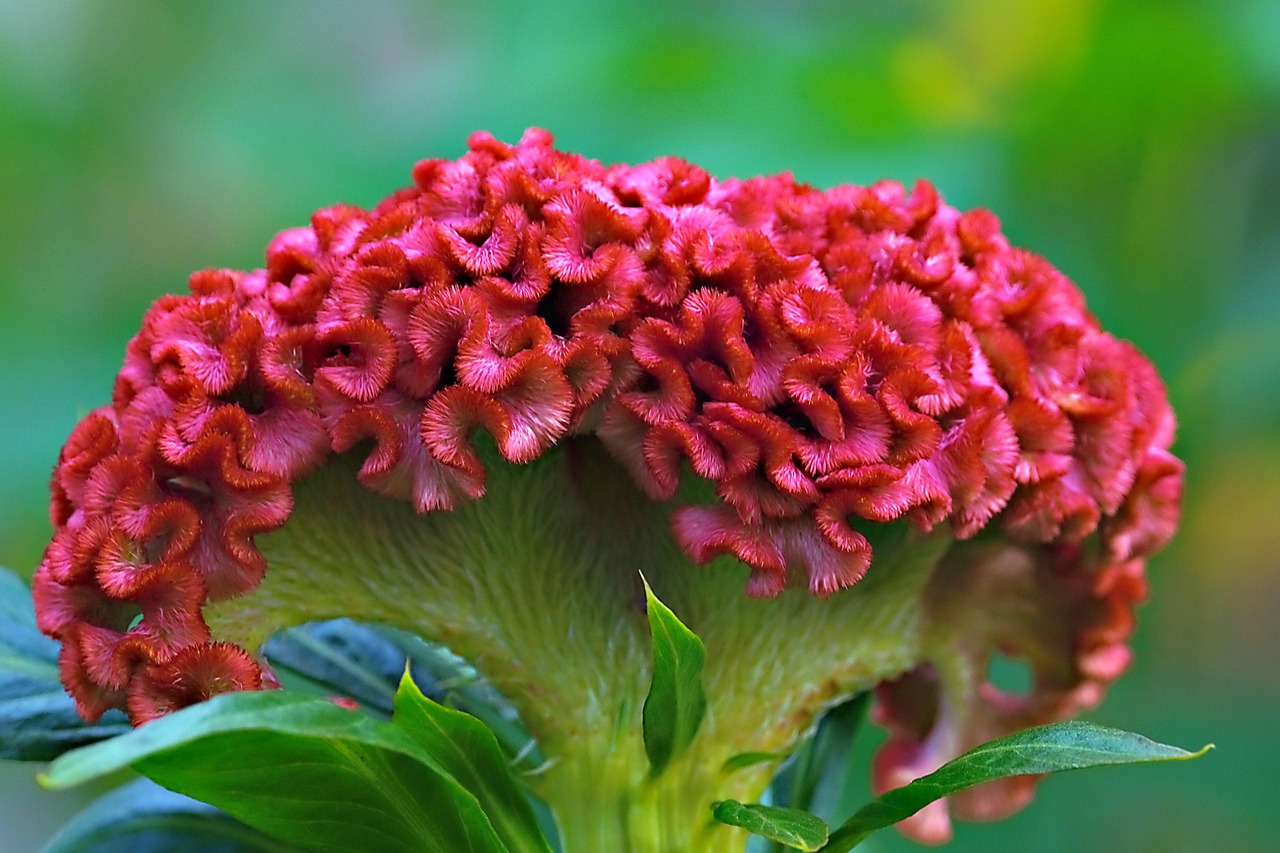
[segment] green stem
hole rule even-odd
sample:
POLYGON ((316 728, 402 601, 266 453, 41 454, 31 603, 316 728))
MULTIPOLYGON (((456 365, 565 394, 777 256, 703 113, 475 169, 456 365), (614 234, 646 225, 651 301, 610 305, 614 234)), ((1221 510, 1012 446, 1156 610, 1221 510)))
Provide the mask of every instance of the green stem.
POLYGON ((863 582, 824 601, 793 589, 772 600, 753 600, 742 593, 747 569, 732 559, 695 567, 679 550, 669 533, 669 506, 646 499, 592 439, 570 442, 524 467, 492 461, 486 496, 453 512, 417 515, 407 503, 379 497, 353 483, 357 460, 337 458, 296 487, 296 511, 283 529, 258 539, 271 567, 264 582, 252 595, 212 606, 206 614, 216 635, 256 649, 272 632, 288 625, 341 616, 390 624, 447 646, 474 663, 514 704, 552 766, 530 782, 554 809, 565 833, 565 853, 602 850, 659 853, 742 850, 745 834, 710 824, 710 803, 716 799, 758 800, 773 768, 766 765, 724 774, 724 763, 741 752, 787 753, 829 705, 911 668, 921 659, 921 592, 950 538, 925 538, 899 528, 876 544, 875 564, 863 582), (650 651, 640 571, 658 595, 707 645, 707 713, 694 746, 655 780, 650 780, 640 734, 640 709, 648 685, 650 651))
POLYGON ((565 851, 618 851, 622 853, 741 853, 747 841, 747 833, 714 823, 710 808, 712 801, 719 798, 757 799, 768 782, 768 767, 728 773, 695 749, 675 759, 661 776, 651 779, 643 751, 629 739, 610 752, 580 751, 551 767, 539 792, 555 805, 565 851))

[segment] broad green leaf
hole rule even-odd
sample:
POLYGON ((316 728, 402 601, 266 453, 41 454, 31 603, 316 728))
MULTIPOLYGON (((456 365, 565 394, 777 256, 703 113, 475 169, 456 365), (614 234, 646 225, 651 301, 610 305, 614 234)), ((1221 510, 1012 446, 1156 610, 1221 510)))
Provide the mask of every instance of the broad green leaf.
POLYGON ((706 656, 705 647, 700 639, 677 618, 654 594, 645 580, 648 619, 652 635, 653 669, 651 685, 643 706, 642 714, 644 746, 650 762, 652 774, 658 776, 671 760, 686 749, 696 734, 706 709, 706 701, 701 678, 706 656))
POLYGON ((888 792, 867 804, 833 833, 822 853, 846 853, 875 831, 891 825, 915 813, 933 801, 984 782, 1016 775, 1051 773, 1096 766, 1196 759, 1210 749, 1211 745, 1193 753, 1177 747, 1161 744, 1137 734, 1078 721, 1073 721, 1032 728, 979 746, 945 764, 935 772, 888 792))
POLYGON ((191 853, 299 853, 302 849, 268 837, 208 805, 167 790, 146 779, 136 779, 98 799, 62 828, 41 853, 191 853))
POLYGON ((733 800, 727 800, 713 804, 713 816, 722 823, 742 828, 752 833, 795 849, 812 852, 821 849, 828 839, 829 829, 826 823, 818 817, 798 809, 741 803, 733 800))
POLYGON ((432 700, 467 712, 491 728, 507 756, 523 769, 532 770, 545 762, 513 706, 492 687, 469 663, 438 644, 428 643, 413 634, 385 626, 368 624, 345 618, 296 626, 273 635, 263 648, 283 686, 327 698, 338 694, 356 700, 365 712, 388 719, 392 714, 395 695, 408 661, 415 684, 432 700))
POLYGON ((490 819, 497 834, 512 853, 551 853, 551 849, 541 831, 531 806, 514 778, 495 736, 484 724, 469 714, 445 708, 424 695, 406 672, 396 696, 393 726, 418 741, 452 777, 476 797, 490 819))
POLYGON ((407 656, 415 682, 423 687, 424 694, 443 704, 459 709, 477 718, 492 730, 512 763, 520 769, 531 770, 542 766, 546 760, 520 719, 515 707, 466 661, 440 645, 427 642, 408 632, 379 625, 378 632, 407 656), (424 687, 424 678, 431 679, 424 687))
POLYGON ((387 853, 505 853, 505 849, 477 801, 417 741, 388 724, 320 699, 273 691, 227 694, 169 715, 122 736, 68 753, 54 762, 41 780, 49 787, 63 789, 129 766, 168 788, 216 806, 241 821, 277 839, 320 851, 378 850, 387 853))
POLYGON ((70 749, 127 731, 129 727, 123 713, 110 711, 96 723, 87 723, 77 714, 73 703, 60 682, 57 660, 59 649, 58 644, 42 635, 36 627, 30 592, 24 582, 10 570, 0 569, 0 759, 48 761, 70 749))
MULTIPOLYGON (((337 619, 291 627, 272 636, 263 647, 263 652, 286 688, 304 689, 324 696, 343 695, 355 700, 365 709, 387 717, 391 715, 396 689, 405 667, 406 654, 375 628, 349 619, 337 619)), ((419 673, 417 677, 427 691, 432 692, 433 685, 419 673)))

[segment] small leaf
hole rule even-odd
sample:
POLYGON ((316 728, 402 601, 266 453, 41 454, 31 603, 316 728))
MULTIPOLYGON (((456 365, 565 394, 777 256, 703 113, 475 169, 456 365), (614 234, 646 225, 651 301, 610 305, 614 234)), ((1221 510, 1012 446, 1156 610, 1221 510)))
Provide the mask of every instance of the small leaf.
POLYGON ((722 768, 723 772, 730 773, 753 766, 781 761, 787 757, 785 753, 753 752, 744 752, 733 756, 726 761, 722 768))
POLYGON ((418 741, 440 764, 444 769, 477 798, 504 844, 514 853, 551 853, 551 849, 542 833, 530 804, 514 778, 494 734, 481 722, 469 714, 448 709, 427 698, 417 687, 406 671, 395 699, 394 727, 418 741))
POLYGON ((722 823, 742 828, 752 833, 795 849, 812 852, 821 849, 828 839, 829 828, 823 820, 802 810, 753 804, 744 804, 731 799, 713 804, 713 816, 722 823))
POLYGON ((984 782, 1016 775, 1052 773, 1095 766, 1194 759, 1213 747, 1208 745, 1195 753, 1156 742, 1137 734, 1078 721, 1073 721, 1031 728, 981 745, 945 764, 933 773, 886 793, 863 807, 833 833, 822 853, 846 853, 874 832, 908 817, 933 801, 984 782))
POLYGON ((166 716, 122 736, 67 753, 53 763, 41 780, 54 789, 72 786, 129 766, 166 787, 208 803, 274 838, 319 851, 379 850, 388 853, 502 853, 506 851, 476 798, 464 789, 419 742, 386 723, 322 700, 278 691, 225 694, 166 716))
POLYGON ((167 790, 146 779, 136 779, 98 799, 62 828, 40 853, 169 853, 180 850, 184 853, 300 853, 301 849, 270 838, 208 805, 167 790))
POLYGON ((11 571, 0 568, 0 759, 48 761, 70 749, 129 731, 127 719, 119 711, 110 711, 96 723, 87 723, 77 714, 73 702, 61 684, 57 662, 59 646, 37 630, 30 592, 25 583, 11 571))
POLYGON ((654 777, 663 771, 670 761, 686 749, 696 734, 706 709, 706 701, 701 679, 706 656, 705 647, 700 639, 677 618, 654 594, 648 583, 644 581, 653 652, 653 672, 651 684, 642 709, 644 745, 654 777))

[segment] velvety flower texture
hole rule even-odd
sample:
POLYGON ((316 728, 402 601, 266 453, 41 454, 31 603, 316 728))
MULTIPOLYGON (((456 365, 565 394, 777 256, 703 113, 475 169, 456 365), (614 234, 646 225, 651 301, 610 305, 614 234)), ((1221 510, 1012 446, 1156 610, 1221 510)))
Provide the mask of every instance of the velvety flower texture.
MULTIPOLYGON (((672 499, 685 475, 714 482, 717 502, 674 509, 673 535, 695 562, 730 553, 752 569, 747 594, 770 597, 797 583, 823 597, 857 582, 873 563, 867 525, 901 519, 924 530, 947 524, 957 540, 998 529, 1026 564, 1008 574, 1035 608, 1055 614, 1052 642, 1070 663, 1027 697, 1001 696, 988 685, 980 734, 1068 715, 1091 703, 1126 664, 1132 605, 1144 596, 1142 560, 1168 540, 1177 520, 1183 466, 1168 451, 1175 426, 1160 380, 1135 348, 1101 331, 1073 284, 1038 255, 1008 246, 992 213, 948 208, 929 184, 813 189, 786 176, 722 181, 678 158, 614 167, 553 149, 548 133, 532 130, 514 147, 477 133, 462 159, 419 162, 412 185, 367 211, 339 204, 271 241, 264 270, 196 272, 185 295, 158 299, 128 349, 111 402, 79 423, 62 452, 51 483, 54 537, 34 582, 40 626, 62 642, 62 678, 87 719, 119 706, 137 723, 224 691, 257 688, 270 679, 253 655, 210 637, 201 606, 252 591, 267 569, 253 536, 283 526, 292 511, 291 486, 333 454, 371 446, 358 477, 365 487, 436 513, 482 497, 487 473, 468 437, 482 428, 511 463, 527 463, 567 436, 594 434, 653 499, 672 499)), ((928 667, 882 688, 879 715, 896 733, 877 765, 881 784, 896 784, 931 749, 937 705, 910 700, 931 690, 928 667)), ((991 627, 990 643, 1021 643, 991 627)))

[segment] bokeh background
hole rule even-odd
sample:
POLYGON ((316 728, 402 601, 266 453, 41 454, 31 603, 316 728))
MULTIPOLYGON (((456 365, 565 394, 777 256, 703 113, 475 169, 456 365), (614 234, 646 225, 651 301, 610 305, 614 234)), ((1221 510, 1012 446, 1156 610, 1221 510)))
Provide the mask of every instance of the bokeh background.
MULTIPOLYGON (((183 287, 188 272, 206 266, 257 267, 269 236, 337 200, 368 205, 407 182, 410 165, 423 156, 459 156, 468 133, 483 128, 512 141, 530 124, 551 128, 562 146, 612 162, 679 154, 724 177, 790 171, 815 185, 929 177, 953 205, 996 210, 1013 241, 1044 254, 1078 282, 1107 329, 1140 345, 1165 375, 1181 424, 1177 450, 1189 465, 1185 521, 1177 540, 1150 566, 1155 595, 1142 612, 1135 667, 1092 718, 1191 747, 1215 740, 1219 750, 1195 765, 1090 771, 1048 781, 1034 806, 1002 824, 960 827, 953 850, 1265 851, 1277 849, 1280 745, 1280 519, 1280 7, 1272 0, 977 0, 676 2, 256 2, 187 3, 84 0, 0 0, 0 563, 29 574, 48 536, 45 482, 60 445, 77 418, 107 399, 127 341, 152 298, 183 287)), ((33 767, 0 764, 0 851, 31 851, 83 797, 40 793, 30 781, 33 767)), ((913 847, 888 835, 867 848, 889 853, 913 847)))

